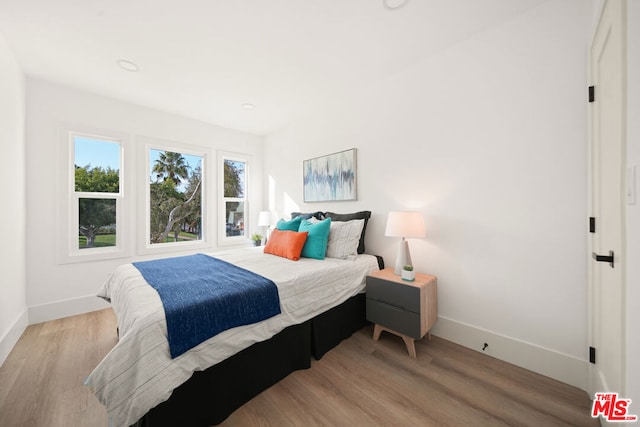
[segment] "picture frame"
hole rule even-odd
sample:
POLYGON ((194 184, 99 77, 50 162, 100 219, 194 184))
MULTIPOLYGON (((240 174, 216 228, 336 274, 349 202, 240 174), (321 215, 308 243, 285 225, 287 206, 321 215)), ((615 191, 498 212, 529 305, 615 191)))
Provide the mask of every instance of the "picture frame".
POLYGON ((318 157, 303 161, 303 199, 304 203, 334 201, 348 201, 357 200, 357 170, 356 157, 357 151, 355 147, 351 149, 318 157))

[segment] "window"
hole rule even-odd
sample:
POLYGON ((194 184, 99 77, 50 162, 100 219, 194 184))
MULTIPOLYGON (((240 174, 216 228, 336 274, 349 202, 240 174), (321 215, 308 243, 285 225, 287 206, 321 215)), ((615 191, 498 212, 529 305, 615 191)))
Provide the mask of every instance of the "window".
POLYGON ((190 242, 202 240, 203 232, 202 223, 202 202, 203 156, 165 150, 150 148, 149 153, 149 227, 149 244, 154 245, 171 243, 190 242))
POLYGON ((239 243, 246 239, 248 227, 248 214, 247 193, 248 171, 248 157, 240 155, 221 154, 219 163, 222 174, 220 181, 222 187, 219 194, 221 194, 220 207, 220 215, 219 244, 225 244, 239 243))
POLYGON ((78 249, 116 246, 117 236, 116 228, 117 223, 116 212, 117 200, 120 195, 120 180, 121 148, 119 142, 102 138, 73 134, 74 154, 74 192, 77 199, 78 209, 78 249))
POLYGON ((138 209, 142 214, 138 216, 138 253, 143 254, 163 253, 206 248, 211 246, 211 232, 208 228, 208 191, 211 187, 210 164, 210 148, 139 136, 135 138, 137 145, 137 158, 146 166, 140 170, 138 209))
POLYGON ((61 163, 63 172, 61 178, 65 184, 59 188, 67 194, 60 197, 67 198, 68 203, 62 203, 60 209, 60 245, 59 258, 60 262, 70 262, 111 258, 124 256, 124 215, 123 138, 109 133, 87 132, 66 129, 60 134, 64 137, 61 155, 65 157, 61 163))

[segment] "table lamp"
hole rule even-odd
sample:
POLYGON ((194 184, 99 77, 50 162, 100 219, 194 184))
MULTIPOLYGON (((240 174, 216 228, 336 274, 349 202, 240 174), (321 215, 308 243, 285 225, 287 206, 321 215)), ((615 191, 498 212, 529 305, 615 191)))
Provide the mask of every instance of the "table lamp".
POLYGON ((259 214, 258 222, 258 226, 262 227, 266 226, 267 230, 265 234, 265 244, 267 243, 268 237, 269 229, 271 221, 271 216, 270 211, 261 211, 259 214))
POLYGON ((412 265, 408 243, 405 238, 425 237, 425 227, 424 218, 421 212, 405 211, 389 212, 386 227, 385 236, 402 238, 397 254, 395 266, 394 270, 394 274, 401 275, 404 265, 412 265))

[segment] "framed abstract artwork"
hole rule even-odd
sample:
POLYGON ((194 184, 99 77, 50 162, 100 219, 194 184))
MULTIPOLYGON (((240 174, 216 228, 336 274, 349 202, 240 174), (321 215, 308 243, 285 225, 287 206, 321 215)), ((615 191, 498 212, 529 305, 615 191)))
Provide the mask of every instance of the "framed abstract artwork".
POLYGON ((303 161, 303 186, 304 202, 346 201, 357 199, 356 186, 356 148, 351 149, 303 161))

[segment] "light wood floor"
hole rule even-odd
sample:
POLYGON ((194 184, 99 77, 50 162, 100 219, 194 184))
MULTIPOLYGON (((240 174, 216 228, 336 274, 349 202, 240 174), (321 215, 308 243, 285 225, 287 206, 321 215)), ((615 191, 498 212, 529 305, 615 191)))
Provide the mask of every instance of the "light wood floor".
MULTIPOLYGON (((295 372, 239 409, 224 422, 222 426, 361 426, 368 425, 395 426, 566 426, 599 426, 598 421, 590 418, 590 402, 585 392, 435 337, 430 341, 425 339, 416 343, 417 359, 410 359, 400 338, 383 332, 379 342, 371 340, 372 327, 366 327, 313 364, 311 369, 295 372)), ((108 426, 106 412, 83 383, 84 379, 116 342, 116 320, 110 308, 100 311, 30 326, 0 369, 0 427, 27 426, 108 426)))

